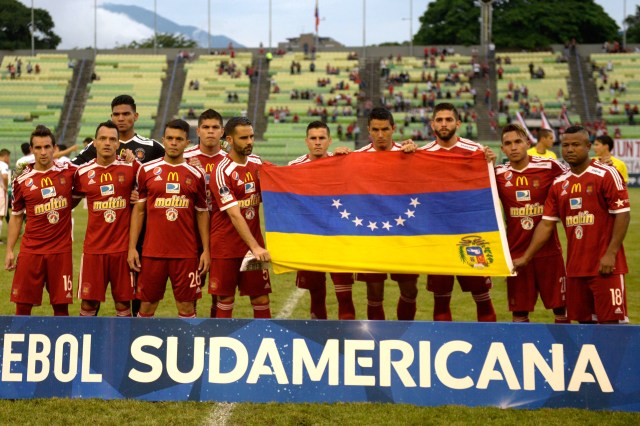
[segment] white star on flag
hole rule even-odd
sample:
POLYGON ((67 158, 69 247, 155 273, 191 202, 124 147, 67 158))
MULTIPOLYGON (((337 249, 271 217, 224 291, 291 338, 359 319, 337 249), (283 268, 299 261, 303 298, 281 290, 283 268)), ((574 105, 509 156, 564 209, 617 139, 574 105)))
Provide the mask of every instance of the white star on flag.
POLYGON ((396 226, 404 226, 404 223, 406 220, 400 216, 399 217, 395 219, 396 223, 396 226))
POLYGON ((421 204, 418 200, 418 198, 411 198, 411 202, 409 204, 414 208, 421 204))
POLYGON ((350 215, 350 214, 345 208, 341 213, 340 211, 341 217, 341 218, 345 218, 348 219, 350 215))
POLYGON ((386 229, 387 231, 391 231, 390 230, 393 226, 387 221, 385 222, 383 222, 382 228, 386 229))
POLYGON ((407 215, 408 218, 415 217, 414 213, 416 212, 413 211, 408 209, 404 214, 407 215))
POLYGON ((356 228, 358 226, 363 226, 362 223, 362 219, 361 219, 356 216, 354 220, 351 221, 355 224, 356 228))
POLYGON ((337 209, 341 206, 343 205, 340 203, 340 199, 333 199, 335 200, 331 200, 333 201, 332 206, 336 208, 337 209))
POLYGON ((369 225, 366 226, 372 230, 370 231, 375 231, 373 230, 378 229, 377 223, 375 222, 373 222, 369 221, 369 225))

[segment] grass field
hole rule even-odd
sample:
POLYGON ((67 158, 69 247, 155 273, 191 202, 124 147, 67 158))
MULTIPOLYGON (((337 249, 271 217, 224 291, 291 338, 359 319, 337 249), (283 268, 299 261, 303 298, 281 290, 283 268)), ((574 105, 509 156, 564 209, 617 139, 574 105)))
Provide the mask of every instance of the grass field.
MULTIPOLYGON (((385 404, 239 404, 191 403, 149 403, 134 401, 66 400, 52 399, 48 400, 0 401, 0 424, 40 425, 45 423, 54 425, 97 424, 216 424, 243 425, 273 424, 280 425, 379 424, 445 424, 449 425, 482 423, 536 425, 597 424, 618 425, 640 424, 640 414, 603 412, 566 409, 546 410, 520 410, 489 408, 446 407, 430 408, 385 404)), ((637 266, 640 259, 640 214, 637 209, 632 211, 632 221, 624 244, 631 273, 627 276, 628 306, 632 324, 639 324, 638 313, 640 306, 640 276, 637 266)), ((273 315, 278 316, 289 299, 296 291, 293 274, 272 275, 273 292, 271 306, 273 315)), ((455 321, 475 321, 475 306, 470 296, 455 289, 452 303, 453 316, 455 321)), ((83 236, 86 223, 86 212, 80 205, 74 213, 74 266, 77 279, 83 236)), ((504 278, 494 279, 493 298, 499 321, 509 322, 511 318, 507 305, 504 278)), ((12 273, 1 271, 0 276, 0 315, 14 315, 14 306, 9 301, 12 273)), ((417 320, 430 320, 433 303, 431 294, 424 290, 426 277, 420 276, 417 320)), ((362 283, 354 285, 354 297, 358 319, 366 319, 366 306, 365 287, 362 283)), ((393 282, 387 282, 385 308, 388 318, 394 318, 398 291, 393 282)), ((158 317, 176 317, 177 313, 170 290, 156 312, 158 317)), ((308 296, 304 295, 292 311, 291 318, 305 319, 309 316, 308 296)), ((234 316, 248 318, 253 316, 247 299, 237 299, 234 316)), ((552 315, 539 305, 537 311, 531 315, 531 321, 552 323, 552 315)), ((330 319, 337 319, 337 304, 329 286, 327 302, 330 319)), ((632 209, 640 204, 640 189, 630 189, 632 209)), ((199 305, 198 311, 204 316, 208 314, 211 301, 206 296, 199 305)), ((34 309, 34 315, 52 315, 50 306, 46 304, 34 309)), ((112 303, 106 302, 99 315, 113 315, 115 311, 112 303)), ((78 315, 79 304, 75 303, 70 310, 72 315, 78 315)), ((2 238, 6 240, 6 224, 2 238)))

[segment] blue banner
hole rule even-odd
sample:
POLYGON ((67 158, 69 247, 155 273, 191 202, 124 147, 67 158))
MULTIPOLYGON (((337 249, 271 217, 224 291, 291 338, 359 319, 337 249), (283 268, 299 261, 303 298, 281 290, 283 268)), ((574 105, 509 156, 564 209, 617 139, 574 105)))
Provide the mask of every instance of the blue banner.
POLYGON ((215 320, 18 317, 0 317, 2 336, 0 344, 0 398, 11 399, 53 397, 118 399, 125 398, 153 401, 180 400, 244 402, 368 402, 404 403, 426 406, 449 404, 511 408, 571 407, 593 409, 640 411, 640 364, 636 361, 640 348, 640 326, 593 326, 497 323, 493 324, 383 321, 215 320))

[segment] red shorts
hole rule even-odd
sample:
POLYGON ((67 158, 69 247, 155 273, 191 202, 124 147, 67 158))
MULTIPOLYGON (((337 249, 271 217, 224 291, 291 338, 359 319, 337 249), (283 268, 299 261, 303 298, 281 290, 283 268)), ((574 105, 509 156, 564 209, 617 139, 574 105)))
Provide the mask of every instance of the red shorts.
POLYGON ((514 312, 533 312, 539 294, 546 309, 560 308, 565 306, 566 277, 563 256, 559 255, 535 258, 525 267, 521 269, 516 277, 507 277, 507 288, 509 311, 514 312))
POLYGON ((267 269, 261 270, 239 272, 243 258, 212 258, 210 268, 209 294, 221 296, 234 296, 238 287, 241 296, 260 296, 272 293, 271 288, 269 273, 267 269))
POLYGON ((132 300, 135 296, 134 282, 132 273, 127 262, 127 256, 128 252, 124 252, 103 254, 83 254, 81 262, 78 293, 78 297, 84 300, 91 300, 104 302, 107 285, 111 282, 111 291, 114 301, 123 302, 132 300))
MULTIPOLYGON (((359 281, 363 281, 368 283, 373 282, 384 282, 387 278, 389 274, 381 273, 357 273, 355 278, 359 281)), ((391 280, 398 282, 403 282, 413 280, 417 281, 419 274, 400 274, 393 273, 389 275, 391 280)))
MULTIPOLYGON (((326 286, 326 273, 322 272, 308 271, 298 271, 296 277, 296 287, 303 289, 314 289, 326 286)), ((349 285, 354 283, 353 274, 351 273, 329 273, 334 284, 335 285, 349 285)))
POLYGON ((199 262, 199 258, 155 258, 143 256, 141 262, 141 270, 138 275, 137 284, 137 291, 136 295, 139 300, 146 302, 156 302, 163 299, 166 287, 167 278, 170 278, 172 286, 174 297, 177 302, 185 302, 194 301, 201 298, 200 277, 198 270, 199 262))
POLYGON ((492 289, 492 282, 490 277, 472 276, 462 276, 440 275, 428 275, 427 280, 427 290, 438 294, 449 293, 453 290, 454 278, 458 278, 457 279, 463 292, 475 292, 477 293, 486 291, 492 289))
POLYGON ((605 276, 601 275, 592 277, 579 277, 567 278, 567 315, 570 320, 579 321, 611 321, 628 322, 626 302, 626 291, 624 275, 619 274, 605 276))
POLYGON ((72 277, 73 271, 71 251, 66 253, 46 254, 46 255, 23 253, 18 253, 17 265, 13 279, 11 297, 11 302, 35 305, 41 305, 43 288, 46 288, 49 293, 51 304, 73 304, 73 282, 72 277))

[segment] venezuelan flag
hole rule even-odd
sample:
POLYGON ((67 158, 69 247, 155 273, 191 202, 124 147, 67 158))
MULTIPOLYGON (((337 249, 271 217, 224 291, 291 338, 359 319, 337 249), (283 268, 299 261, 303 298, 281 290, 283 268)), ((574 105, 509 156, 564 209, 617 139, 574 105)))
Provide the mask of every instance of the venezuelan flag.
POLYGON ((261 181, 267 243, 275 273, 300 270, 343 272, 382 272, 501 276, 511 275, 512 264, 508 250, 492 165, 487 163, 482 152, 467 156, 420 151, 412 154, 397 152, 354 153, 323 159, 300 165, 283 167, 265 164, 261 172, 261 181))

